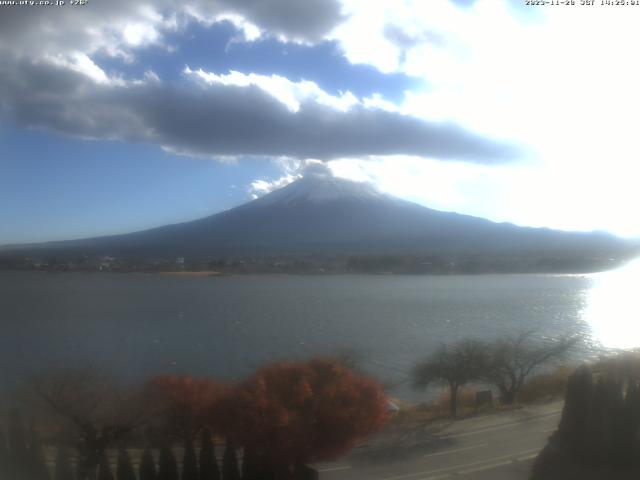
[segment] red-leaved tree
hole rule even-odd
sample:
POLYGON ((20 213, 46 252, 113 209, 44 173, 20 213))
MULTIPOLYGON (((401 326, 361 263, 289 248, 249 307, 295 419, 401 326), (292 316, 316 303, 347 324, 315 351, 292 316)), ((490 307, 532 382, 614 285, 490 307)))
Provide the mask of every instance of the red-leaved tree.
POLYGON ((295 478, 296 473, 305 463, 331 459, 346 452, 366 437, 381 428, 387 419, 388 411, 388 402, 381 386, 373 380, 356 374, 338 361, 330 359, 317 359, 308 362, 295 364, 283 363, 263 368, 247 381, 236 388, 214 409, 214 421, 223 426, 228 436, 260 460, 260 468, 268 470, 280 479, 295 478))
POLYGON ((166 375, 160 375, 149 381, 146 390, 149 401, 154 404, 154 408, 158 411, 162 433, 186 441, 193 441, 198 433, 207 426, 211 410, 218 400, 224 396, 228 389, 225 385, 210 379, 201 379, 188 376, 166 375))

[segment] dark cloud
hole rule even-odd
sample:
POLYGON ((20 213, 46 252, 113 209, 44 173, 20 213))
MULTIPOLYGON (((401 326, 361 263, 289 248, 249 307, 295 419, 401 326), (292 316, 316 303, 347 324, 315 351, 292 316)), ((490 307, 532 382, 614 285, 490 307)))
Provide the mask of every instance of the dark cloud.
POLYGON ((401 114, 357 106, 343 112, 310 99, 302 102, 298 111, 293 112, 271 95, 255 86, 244 87, 215 84, 205 86, 185 80, 184 84, 171 86, 155 81, 130 83, 125 86, 98 84, 84 75, 59 66, 22 60, 15 60, 0 72, 0 101, 5 115, 10 115, 23 127, 42 128, 73 136, 126 140, 153 143, 175 151, 193 155, 222 156, 255 156, 330 159, 345 157, 402 154, 491 163, 511 159, 516 153, 513 147, 486 139, 452 124, 428 122, 401 114))
POLYGON ((162 32, 195 19, 211 22, 220 15, 237 15, 270 34, 299 41, 318 42, 343 20, 339 0, 196 0, 188 2, 173 0, 142 0, 134 2, 129 0, 116 0, 100 1, 94 0, 81 7, 60 6, 42 7, 0 7, 0 52, 4 47, 14 53, 38 54, 56 54, 74 51, 88 53, 103 49, 112 54, 130 53, 132 45, 127 44, 125 29, 145 25, 148 32, 155 29, 156 42, 161 40, 162 32))
MULTIPOLYGON (((16 54, 51 54, 64 53, 72 51, 89 52, 101 47, 114 48, 123 42, 122 31, 126 25, 140 22, 155 23, 148 15, 153 9, 145 11, 145 2, 131 2, 127 0, 112 0, 108 1, 94 1, 82 7, 59 6, 43 7, 0 7, 0 49, 5 48, 16 54)), ((153 5, 147 1, 147 6, 153 5)))
MULTIPOLYGON (((328 159, 377 155, 402 154, 482 162, 502 161, 514 155, 514 148, 481 137, 452 124, 429 123, 413 117, 357 105, 344 112, 318 102, 313 98, 304 99, 295 113, 258 86, 243 87, 215 84, 205 86, 194 83, 171 85, 151 80, 140 82, 112 82, 89 60, 92 53, 103 50, 113 55, 131 55, 141 43, 162 43, 162 32, 195 19, 210 22, 222 15, 236 14, 270 34, 306 42, 318 42, 344 20, 339 0, 196 0, 187 3, 174 0, 94 1, 83 7, 0 7, 0 109, 22 126, 45 129, 76 137, 124 140, 156 144, 178 153, 209 156, 250 156, 328 159), (78 71, 93 74, 93 80, 78 71)), ((406 44, 417 40, 404 36, 400 28, 390 28, 386 34, 396 42, 406 44)))
POLYGON ((250 21, 270 32, 294 39, 312 41, 319 41, 343 20, 340 3, 338 0, 272 0, 268 1, 260 0, 223 0, 227 8, 242 15, 250 21))

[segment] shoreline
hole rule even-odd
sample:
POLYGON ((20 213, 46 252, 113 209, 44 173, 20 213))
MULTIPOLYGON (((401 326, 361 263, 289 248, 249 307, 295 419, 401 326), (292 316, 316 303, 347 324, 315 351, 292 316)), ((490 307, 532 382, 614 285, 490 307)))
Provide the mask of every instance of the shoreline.
POLYGON ((372 271, 349 271, 345 270, 325 271, 289 271, 267 270, 247 270, 225 271, 203 270, 177 271, 147 270, 141 269, 123 270, 63 269, 0 269, 0 273, 5 272, 24 272, 57 274, 62 273, 93 274, 123 274, 168 276, 189 278, 208 277, 251 276, 359 276, 385 276, 444 277, 467 276, 492 276, 497 275, 501 276, 516 275, 544 275, 568 277, 579 277, 617 270, 618 266, 607 269, 561 270, 503 270, 432 272, 372 271))
POLYGON ((132 272, 135 273, 140 273, 154 275, 174 277, 187 277, 191 278, 206 277, 217 277, 228 276, 230 275, 217 271, 160 271, 158 272, 132 272))

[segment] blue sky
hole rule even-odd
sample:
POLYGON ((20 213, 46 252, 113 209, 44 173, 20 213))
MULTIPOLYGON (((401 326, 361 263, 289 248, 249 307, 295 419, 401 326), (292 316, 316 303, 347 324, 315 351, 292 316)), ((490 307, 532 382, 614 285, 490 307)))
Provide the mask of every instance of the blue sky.
POLYGON ((260 160, 222 163, 172 155, 164 152, 155 146, 120 142, 70 139, 39 131, 27 131, 5 125, 0 136, 0 166, 3 174, 0 178, 0 218, 10 226, 2 235, 16 235, 16 239, 65 238, 120 233, 203 217, 245 202, 248 198, 247 186, 258 177, 272 178, 281 174, 278 165, 260 160))
POLYGON ((634 127, 640 99, 634 87, 638 75, 630 61, 640 9, 570 8, 525 8, 520 2, 497 0, 419 2, 415 0, 309 0, 304 4, 290 0, 192 2, 188 5, 170 0, 94 2, 82 8, 0 7, 0 203, 0 244, 64 239, 125 232, 202 217, 238 205, 299 178, 308 162, 324 161, 335 175, 376 184, 380 189, 431 207, 526 225, 582 230, 601 229, 628 236, 640 235, 640 226, 632 221, 639 195, 634 179, 637 154, 634 127), (603 32, 595 43, 593 32, 603 32))
POLYGON ((326 41, 314 46, 284 43, 270 37, 252 43, 238 40, 239 31, 231 22, 224 21, 208 27, 192 23, 185 31, 168 33, 165 41, 177 50, 169 55, 161 46, 151 46, 138 52, 136 61, 130 64, 120 58, 110 57, 104 53, 97 55, 94 62, 108 73, 142 77, 145 71, 152 70, 165 81, 180 83, 185 66, 210 72, 227 72, 231 70, 264 75, 281 75, 293 81, 311 80, 326 92, 335 95, 348 90, 358 97, 379 93, 393 101, 401 101, 404 90, 420 88, 426 83, 426 79, 397 72, 383 73, 371 65, 350 63, 341 53, 336 41, 326 41))

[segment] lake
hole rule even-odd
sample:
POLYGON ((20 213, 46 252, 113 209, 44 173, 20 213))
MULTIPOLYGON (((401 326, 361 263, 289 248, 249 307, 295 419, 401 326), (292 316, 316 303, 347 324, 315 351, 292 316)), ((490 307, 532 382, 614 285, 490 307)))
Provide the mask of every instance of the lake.
MULTIPOLYGON (((24 272, 0 272, 0 313, 1 317, 0 362, 4 365, 2 383, 5 388, 25 380, 31 372, 66 365, 93 365, 106 368, 130 379, 165 372, 211 375, 224 379, 239 379, 264 363, 285 359, 300 359, 315 355, 354 354, 364 369, 389 384, 401 383, 413 364, 442 344, 469 337, 488 338, 531 330, 547 338, 575 332, 584 335, 592 346, 625 347, 639 344, 634 287, 637 283, 639 266, 631 266, 619 271, 593 275, 466 275, 438 276, 360 275, 316 276, 241 276, 196 278, 138 274, 99 274, 24 272)), ((409 388, 401 385, 394 393, 411 397, 409 388)))

